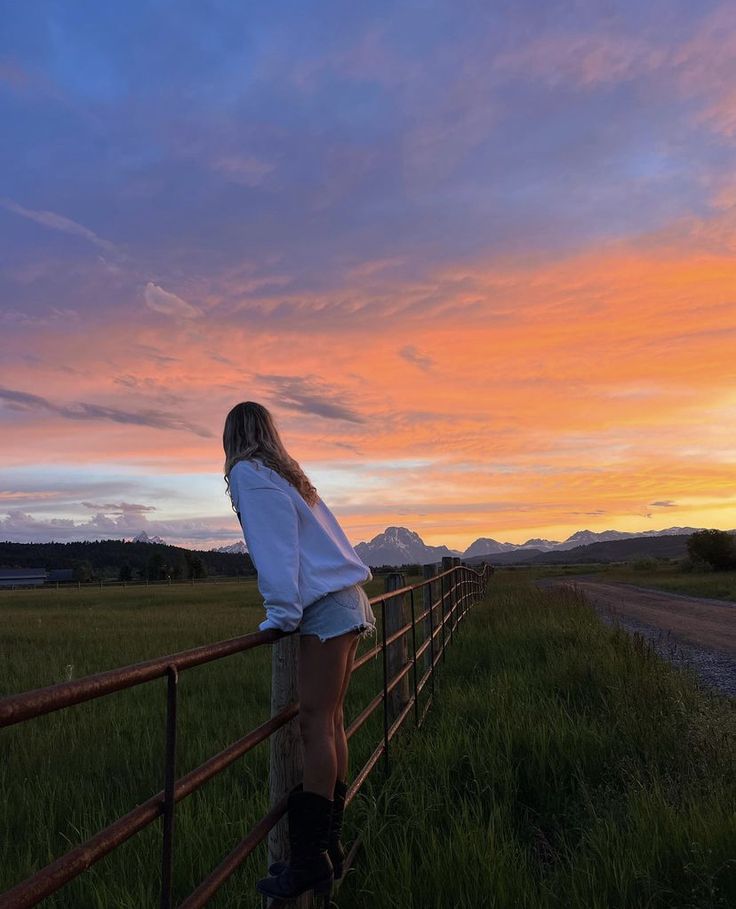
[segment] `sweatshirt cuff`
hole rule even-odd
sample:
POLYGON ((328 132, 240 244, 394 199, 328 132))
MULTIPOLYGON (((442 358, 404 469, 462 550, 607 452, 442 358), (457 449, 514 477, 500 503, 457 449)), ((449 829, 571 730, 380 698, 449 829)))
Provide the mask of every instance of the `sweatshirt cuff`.
POLYGON ((271 619, 267 618, 259 624, 259 630, 263 631, 272 629, 279 630, 283 630, 280 626, 271 619))
POLYGON ((299 625, 300 619, 295 622, 291 622, 287 621, 286 624, 280 624, 272 618, 267 618, 259 624, 259 630, 264 631, 273 629, 282 631, 285 633, 290 633, 296 629, 299 625))

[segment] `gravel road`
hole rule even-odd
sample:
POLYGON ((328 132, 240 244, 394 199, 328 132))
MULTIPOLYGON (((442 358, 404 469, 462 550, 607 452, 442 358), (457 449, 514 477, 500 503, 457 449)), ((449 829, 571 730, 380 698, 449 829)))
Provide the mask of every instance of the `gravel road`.
POLYGON ((561 584, 579 590, 594 607, 602 620, 610 624, 619 624, 632 633, 637 632, 649 641, 660 655, 677 665, 693 667, 703 683, 731 696, 736 696, 736 602, 689 596, 621 583, 606 583, 579 576, 575 577, 541 579, 536 583, 542 588, 561 584))

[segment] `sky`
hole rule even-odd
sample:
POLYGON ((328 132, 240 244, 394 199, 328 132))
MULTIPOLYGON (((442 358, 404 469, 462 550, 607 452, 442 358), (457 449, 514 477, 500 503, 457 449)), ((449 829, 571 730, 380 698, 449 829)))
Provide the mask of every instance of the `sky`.
POLYGON ((395 524, 417 531, 426 542, 463 549, 479 536, 520 543, 532 537, 562 540, 578 529, 652 531, 672 526, 736 528, 736 4, 729 2, 578 0, 306 2, 40 2, 3 5, 0 64, 0 538, 17 542, 130 537, 142 530, 194 549, 228 545, 241 535, 223 490, 221 436, 225 414, 239 400, 258 400, 272 410, 287 446, 356 544, 395 524))

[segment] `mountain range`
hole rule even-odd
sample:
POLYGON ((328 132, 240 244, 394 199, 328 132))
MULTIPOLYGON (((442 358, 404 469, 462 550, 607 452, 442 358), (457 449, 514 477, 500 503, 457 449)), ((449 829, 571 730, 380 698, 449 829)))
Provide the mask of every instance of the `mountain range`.
MULTIPOLYGON (((673 527, 658 531, 626 532, 612 530, 599 532, 579 530, 563 541, 557 541, 533 538, 522 544, 509 543, 483 537, 476 540, 463 552, 446 547, 426 545, 417 533, 402 527, 391 526, 368 542, 358 543, 354 548, 362 560, 372 567, 391 565, 395 566, 412 563, 425 564, 441 561, 443 556, 458 556, 466 560, 495 556, 494 561, 503 562, 527 561, 548 553, 565 553, 595 544, 655 537, 687 537, 699 528, 683 527, 673 527)), ((553 559, 562 562, 568 558, 567 554, 553 559)), ((685 547, 675 546, 677 550, 685 547)))
MULTIPOLYGON (((248 550, 245 544, 242 540, 232 544, 208 550, 212 552, 241 555, 247 554, 248 550)), ((144 531, 142 531, 133 538, 131 542, 136 543, 159 544, 167 545, 164 539, 158 536, 151 537, 144 531)))
MULTIPOLYGON (((617 557, 616 553, 627 553, 627 557, 670 553, 674 557, 685 553, 685 538, 700 528, 686 527, 672 527, 655 531, 629 532, 610 530, 599 532, 581 529, 562 541, 532 538, 521 544, 500 541, 486 537, 478 538, 463 551, 452 549, 444 545, 425 544, 419 534, 404 527, 390 526, 369 541, 356 544, 355 550, 361 559, 371 567, 438 563, 443 557, 454 556, 471 561, 492 557, 497 564, 510 564, 524 562, 563 562, 577 559, 587 561, 599 556, 604 561, 617 557), (679 537, 671 545, 654 543, 654 538, 679 537), (637 540, 647 541, 645 550, 635 545, 637 540), (621 546, 605 547, 601 544, 617 544, 621 546)), ((242 555, 247 553, 246 544, 242 540, 210 551, 217 553, 242 555)), ((164 544, 160 537, 149 537, 142 531, 132 542, 164 544)))

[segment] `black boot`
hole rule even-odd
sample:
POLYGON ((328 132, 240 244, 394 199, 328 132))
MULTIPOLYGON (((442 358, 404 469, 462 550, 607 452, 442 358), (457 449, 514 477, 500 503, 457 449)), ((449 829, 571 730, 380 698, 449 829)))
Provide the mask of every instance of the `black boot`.
MULTIPOLYGON (((333 866, 334 880, 342 879, 345 854, 343 845, 340 839, 343 823, 345 800, 348 788, 347 783, 338 779, 335 784, 333 797, 331 822, 329 836, 328 854, 333 866)), ((269 875, 279 875, 287 866, 285 862, 277 862, 269 865, 269 875)), ((302 784, 298 784, 294 791, 302 791, 302 784)))
POLYGON ((347 783, 338 779, 335 784, 333 802, 332 815, 329 836, 328 854, 332 862, 335 881, 343 876, 343 866, 345 855, 344 847, 340 839, 342 829, 346 795, 348 788, 347 783))
POLYGON ((327 851, 332 810, 332 801, 314 792, 295 789, 288 796, 288 814, 290 853, 290 861, 277 875, 259 880, 256 885, 258 892, 271 898, 292 899, 312 889, 315 896, 324 896, 327 904, 331 895, 333 876, 332 866, 327 851))

